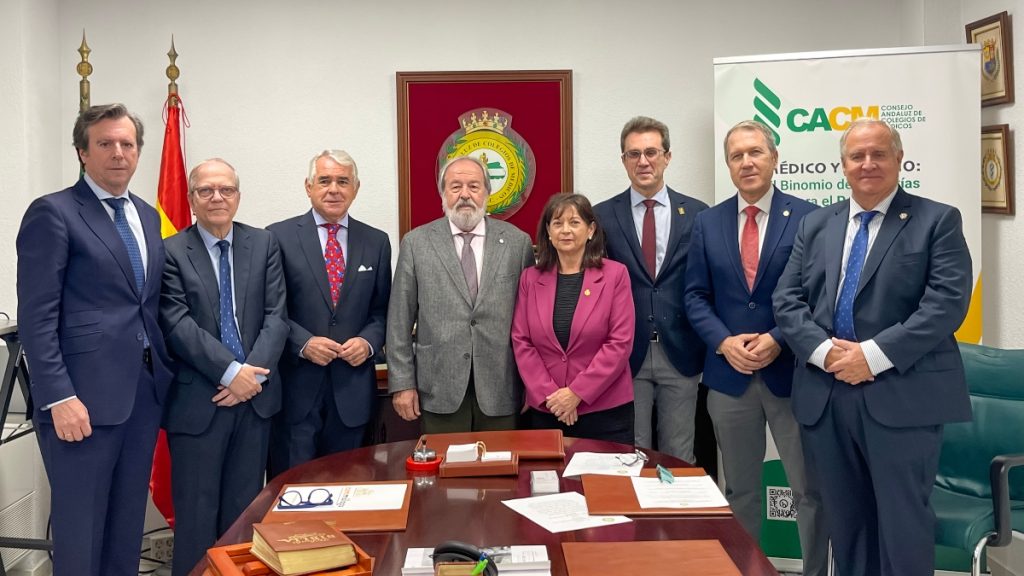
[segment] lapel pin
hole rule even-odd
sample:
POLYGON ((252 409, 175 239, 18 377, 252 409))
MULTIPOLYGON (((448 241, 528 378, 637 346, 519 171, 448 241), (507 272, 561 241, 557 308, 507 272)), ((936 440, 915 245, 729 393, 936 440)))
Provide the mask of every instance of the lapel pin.
POLYGON ((685 208, 681 207, 678 207, 678 214, 681 215, 685 215, 685 208))
POLYGON ((504 239, 502 237, 500 240, 499 238, 499 243, 502 244, 504 243, 504 239))
POLYGON ((590 289, 585 289, 584 291, 584 295, 586 296, 590 296, 591 292, 590 289))
POLYGON ((902 212, 898 215, 901 220, 905 220, 908 218, 908 214, 906 212, 902 212))
POLYGON ((785 217, 789 217, 790 215, 790 211, 788 210, 784 210, 782 214, 785 217))

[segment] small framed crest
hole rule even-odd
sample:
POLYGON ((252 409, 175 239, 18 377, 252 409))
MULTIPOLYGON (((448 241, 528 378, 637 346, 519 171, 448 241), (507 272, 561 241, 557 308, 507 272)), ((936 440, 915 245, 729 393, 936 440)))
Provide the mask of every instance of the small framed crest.
POLYGON ((979 44, 981 48, 981 96, 982 106, 987 106, 1014 102, 1014 91, 1011 18, 1005 10, 1004 12, 967 24, 965 28, 967 42, 979 44))
POLYGON ((982 212, 987 213, 1014 215, 1013 163, 1014 155, 1012 137, 1007 123, 982 127, 981 137, 981 190, 982 212))

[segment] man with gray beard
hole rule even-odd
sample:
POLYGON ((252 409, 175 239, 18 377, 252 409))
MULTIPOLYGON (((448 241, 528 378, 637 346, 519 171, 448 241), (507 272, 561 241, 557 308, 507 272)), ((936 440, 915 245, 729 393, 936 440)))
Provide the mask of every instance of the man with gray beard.
POLYGON ((514 226, 485 216, 487 200, 491 189, 486 167, 477 159, 465 156, 452 159, 441 170, 438 185, 445 216, 409 232, 402 240, 388 312, 386 344, 389 373, 388 382, 394 408, 402 418, 410 422, 422 416, 422 429, 427 433, 514 429, 516 415, 522 406, 522 389, 511 349, 510 330, 519 277, 523 269, 535 264, 530 237, 514 226))

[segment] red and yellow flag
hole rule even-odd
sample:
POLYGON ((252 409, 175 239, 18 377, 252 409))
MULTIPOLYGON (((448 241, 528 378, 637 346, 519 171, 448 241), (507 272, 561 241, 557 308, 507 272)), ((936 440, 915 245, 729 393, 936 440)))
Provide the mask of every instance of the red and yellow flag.
MULTIPOLYGON (((161 219, 161 236, 166 238, 191 225, 191 212, 187 197, 188 191, 181 135, 185 120, 179 97, 173 93, 165 103, 166 127, 161 162, 157 198, 157 206, 161 219)), ((170 527, 174 529, 174 512, 171 494, 171 463, 165 433, 161 428, 154 454, 150 485, 154 504, 166 520, 170 527)))

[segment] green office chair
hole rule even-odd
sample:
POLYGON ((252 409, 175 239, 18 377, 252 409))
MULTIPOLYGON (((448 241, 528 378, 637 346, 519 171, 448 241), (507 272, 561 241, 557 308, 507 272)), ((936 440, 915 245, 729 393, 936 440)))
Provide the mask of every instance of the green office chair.
POLYGON ((945 426, 938 473, 932 499, 937 519, 936 528, 936 543, 972 553, 972 576, 981 575, 981 559, 987 546, 1007 546, 1011 541, 1013 531, 1024 532, 1024 469, 1010 470, 1024 463, 1024 350, 1002 350, 979 345, 960 344, 973 410, 973 421, 945 426))

